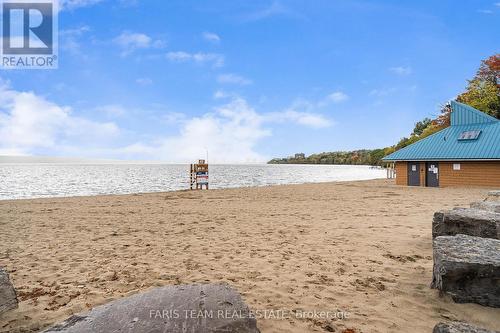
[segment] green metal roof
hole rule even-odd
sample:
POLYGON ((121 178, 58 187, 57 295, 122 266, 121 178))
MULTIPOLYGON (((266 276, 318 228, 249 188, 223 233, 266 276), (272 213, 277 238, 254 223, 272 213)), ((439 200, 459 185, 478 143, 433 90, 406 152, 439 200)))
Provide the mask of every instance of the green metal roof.
POLYGON ((500 160, 500 122, 499 120, 469 106, 458 102, 452 101, 451 126, 429 136, 395 152, 383 158, 384 161, 418 161, 441 160, 500 160), (481 131, 477 139, 467 140, 459 140, 462 133, 468 131, 481 131))

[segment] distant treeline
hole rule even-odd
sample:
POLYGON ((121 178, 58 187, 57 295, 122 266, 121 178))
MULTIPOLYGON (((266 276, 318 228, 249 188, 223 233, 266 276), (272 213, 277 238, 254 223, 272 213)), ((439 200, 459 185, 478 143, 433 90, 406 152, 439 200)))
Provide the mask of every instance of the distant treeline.
POLYGON ((384 149, 377 149, 373 150, 361 150, 351 151, 327 152, 305 156, 302 154, 297 154, 293 157, 281 158, 276 158, 268 162, 270 164, 335 164, 368 165, 380 165, 382 157, 385 156, 384 149))
MULTIPOLYGON (((413 132, 407 137, 401 138, 397 144, 382 149, 349 151, 327 152, 306 156, 302 153, 296 154, 292 157, 282 158, 276 158, 268 162, 271 164, 342 164, 365 165, 382 165, 381 159, 385 156, 416 142, 438 131, 450 126, 450 120, 451 108, 449 104, 442 105, 440 114, 434 119, 426 118, 416 123, 413 132)), ((474 78, 468 80, 468 84, 464 92, 458 95, 456 99, 457 101, 471 106, 494 117, 500 119, 500 54, 495 54, 482 62, 474 78)))

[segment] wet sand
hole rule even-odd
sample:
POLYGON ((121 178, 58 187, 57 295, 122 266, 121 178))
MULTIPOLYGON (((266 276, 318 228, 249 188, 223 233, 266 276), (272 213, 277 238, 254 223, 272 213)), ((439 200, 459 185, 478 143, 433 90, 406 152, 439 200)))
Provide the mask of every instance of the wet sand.
POLYGON ((356 182, 275 186, 271 187, 127 195, 5 201, 0 201, 0 265, 6 267, 18 292, 20 308, 0 317, 0 332, 35 332, 69 316, 105 302, 162 285, 186 283, 224 281, 236 287, 253 310, 269 310, 342 311, 349 314, 347 319, 302 318, 262 319, 257 322, 262 332, 341 332, 349 328, 356 332, 430 332, 438 321, 463 320, 491 329, 500 328, 500 310, 472 304, 456 304, 429 287, 432 271, 431 223, 433 211, 458 206, 466 207, 471 202, 486 197, 487 189, 399 187, 386 180, 356 182))

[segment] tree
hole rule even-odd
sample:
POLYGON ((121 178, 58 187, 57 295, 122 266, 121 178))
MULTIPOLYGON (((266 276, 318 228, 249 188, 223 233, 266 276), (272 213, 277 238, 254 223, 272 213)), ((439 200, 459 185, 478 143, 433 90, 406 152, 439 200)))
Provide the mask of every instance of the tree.
MULTIPOLYGON (((495 54, 482 62, 474 78, 468 81, 468 85, 465 91, 457 97, 457 101, 469 105, 490 115, 500 119, 500 54, 495 54)), ((432 120, 426 118, 416 123, 413 131, 410 137, 403 137, 396 145, 385 149, 385 153, 389 154, 420 140, 449 126, 452 111, 451 104, 448 103, 441 106, 441 111, 437 118, 432 120)))
POLYGON ((433 120, 433 124, 435 128, 442 129, 447 127, 450 126, 450 121, 452 109, 450 103, 445 103, 447 104, 441 105, 441 109, 440 114, 437 118, 433 120))
POLYGON ((469 82, 466 92, 458 96, 457 100, 465 104, 469 105, 490 115, 497 118, 500 118, 500 89, 497 84, 487 80, 483 80, 476 78, 469 82))
POLYGON ((416 123, 413 131, 412 135, 415 135, 420 136, 426 128, 430 125, 431 125, 432 121, 430 118, 424 118, 423 120, 416 123))
POLYGON ((384 149, 374 149, 376 150, 372 150, 369 154, 369 164, 373 165, 377 165, 381 164, 381 159, 385 156, 385 152, 384 149))
POLYGON ((500 86, 500 53, 492 56, 485 60, 483 60, 478 71, 477 75, 480 79, 485 81, 489 81, 500 86))
POLYGON ((461 94, 457 97, 457 101, 471 106, 492 116, 500 119, 500 53, 483 60, 478 71, 473 79, 468 81, 469 82, 465 92, 461 94))

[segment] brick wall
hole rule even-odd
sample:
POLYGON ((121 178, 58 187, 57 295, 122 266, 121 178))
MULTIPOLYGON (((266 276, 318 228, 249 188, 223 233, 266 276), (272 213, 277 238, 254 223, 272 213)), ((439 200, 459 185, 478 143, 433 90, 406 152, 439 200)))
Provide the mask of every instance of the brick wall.
MULTIPOLYGON (((477 161, 479 162, 439 162, 439 184, 441 187, 454 186, 470 186, 493 187, 500 188, 500 161, 489 162, 485 161, 477 161), (460 164, 460 170, 453 170, 453 164, 456 163, 460 164)), ((407 162, 396 162, 395 168, 396 170, 396 185, 408 185, 407 172, 407 162)), ((425 186, 425 162, 420 162, 420 180, 421 186, 425 186)))
POLYGON ((500 188, 500 161, 491 162, 481 161, 477 162, 439 162, 439 178, 440 186, 479 186, 500 188), (456 163, 460 164, 460 170, 453 170, 453 164, 456 163))
POLYGON ((396 184, 399 185, 407 185, 408 183, 407 174, 407 162, 397 162, 395 163, 396 177, 396 184))

